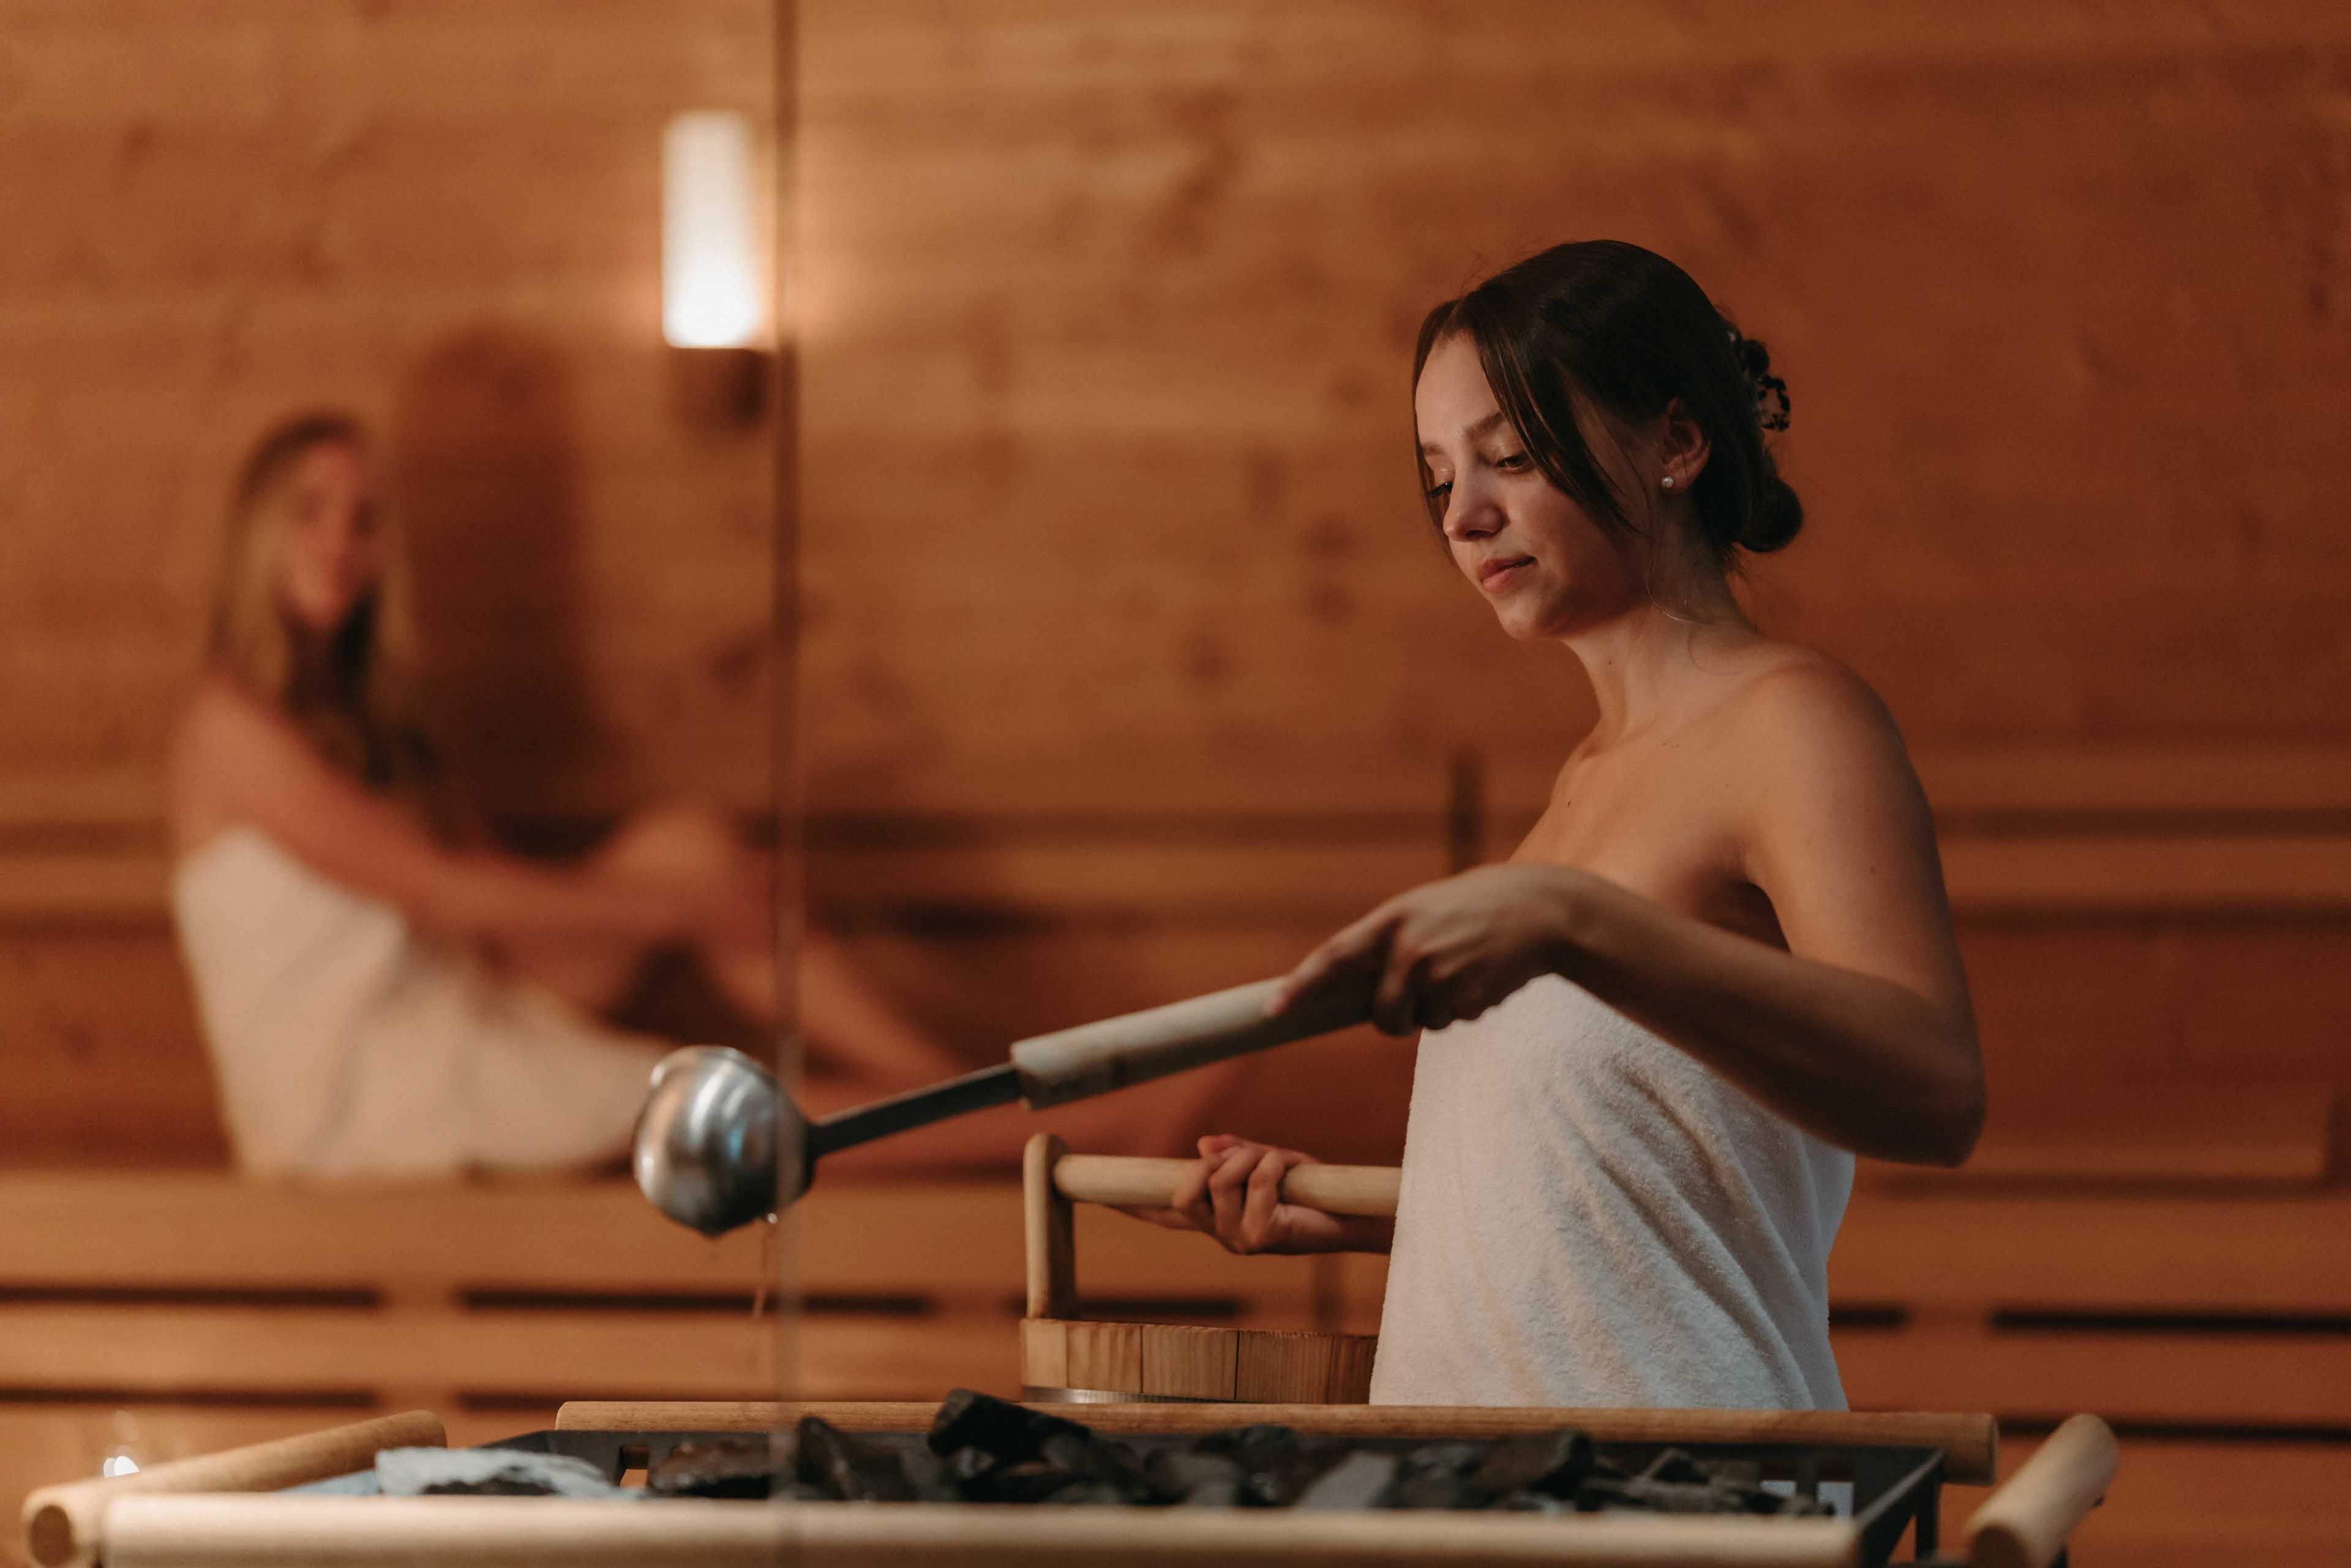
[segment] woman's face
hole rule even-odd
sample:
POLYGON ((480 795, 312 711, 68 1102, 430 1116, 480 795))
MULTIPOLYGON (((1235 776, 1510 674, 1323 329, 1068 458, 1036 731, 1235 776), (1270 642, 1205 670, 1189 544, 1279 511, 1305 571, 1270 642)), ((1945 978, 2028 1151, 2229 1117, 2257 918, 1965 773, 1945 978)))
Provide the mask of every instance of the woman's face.
MULTIPOLYGON (((1443 338, 1431 350, 1415 391, 1416 424, 1447 545, 1458 567, 1492 606, 1504 630, 1515 638, 1559 637, 1618 613, 1645 596, 1642 575, 1625 543, 1547 480, 1533 462, 1487 382, 1474 342, 1466 333, 1443 338)), ((1587 425, 1585 436, 1603 469, 1623 486, 1614 441, 1587 425)))
POLYGON ((284 611, 304 630, 320 638, 334 634, 375 586, 381 570, 372 479, 364 453, 350 443, 331 440, 314 446, 296 459, 287 482, 288 516, 281 543, 278 590, 284 611))

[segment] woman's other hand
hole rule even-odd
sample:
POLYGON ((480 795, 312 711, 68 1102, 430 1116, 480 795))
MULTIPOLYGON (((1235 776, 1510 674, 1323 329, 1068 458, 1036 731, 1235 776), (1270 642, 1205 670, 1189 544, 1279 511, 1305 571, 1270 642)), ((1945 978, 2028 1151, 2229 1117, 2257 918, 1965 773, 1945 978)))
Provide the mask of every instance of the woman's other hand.
POLYGON ((1438 1029, 1479 1015, 1540 975, 1558 971, 1571 949, 1580 893, 1589 874, 1556 865, 1505 864, 1477 869, 1401 894, 1331 937, 1286 977, 1269 1009, 1277 1015, 1311 996, 1362 984, 1374 976, 1373 1021, 1385 1032, 1401 1035, 1417 1029, 1438 1029))
POLYGON ((1283 1176, 1297 1166, 1318 1163, 1309 1155, 1217 1134, 1198 1139, 1199 1158, 1164 1208, 1125 1207, 1124 1212, 1174 1228, 1204 1231, 1234 1254, 1384 1250, 1388 1221, 1344 1218, 1280 1199, 1283 1176))

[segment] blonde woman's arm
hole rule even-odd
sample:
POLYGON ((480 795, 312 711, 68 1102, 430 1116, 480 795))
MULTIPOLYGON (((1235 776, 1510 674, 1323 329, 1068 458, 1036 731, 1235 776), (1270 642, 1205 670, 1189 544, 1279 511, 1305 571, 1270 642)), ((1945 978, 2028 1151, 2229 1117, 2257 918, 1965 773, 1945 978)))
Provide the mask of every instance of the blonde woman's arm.
POLYGON ((701 936, 758 941, 770 916, 764 889, 696 888, 600 868, 547 865, 486 847, 445 845, 408 811, 329 765, 284 716, 225 677, 214 676, 197 688, 174 737, 171 765, 175 799, 200 801, 205 819, 253 825, 329 880, 393 904, 426 925, 475 937, 614 936, 651 941, 701 936))

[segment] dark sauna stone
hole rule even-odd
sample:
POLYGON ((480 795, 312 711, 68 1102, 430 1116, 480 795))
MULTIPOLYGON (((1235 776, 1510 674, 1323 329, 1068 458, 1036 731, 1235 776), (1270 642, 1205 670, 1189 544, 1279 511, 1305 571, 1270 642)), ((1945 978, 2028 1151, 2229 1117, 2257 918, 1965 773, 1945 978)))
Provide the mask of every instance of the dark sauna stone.
POLYGON ((559 1495, 555 1487, 537 1479, 509 1475, 497 1475, 476 1480, 455 1480, 427 1484, 422 1488, 418 1495, 481 1496, 516 1496, 544 1497, 559 1495))
POLYGON ((1196 1450, 1202 1454, 1232 1458, 1240 1469, 1237 1500, 1242 1506, 1288 1507, 1308 1485, 1342 1458, 1345 1449, 1337 1443, 1308 1440, 1285 1426, 1260 1424, 1207 1434, 1198 1440, 1196 1450))
POLYGON ((1064 1487, 1082 1479, 1039 1459, 994 1468, 974 1482, 966 1492, 967 1500, 992 1502, 1025 1503, 1040 1501, 1064 1487))
POLYGON ((1059 1436, 1092 1441, 1094 1434, 1081 1425, 967 1389, 954 1390, 941 1404, 928 1434, 928 1447, 941 1456, 967 1448, 981 1449, 1004 1466, 1038 1458, 1047 1439, 1059 1436))
POLYGON ((1140 1503, 1153 1500, 1153 1490, 1144 1477, 1143 1462, 1131 1447, 1117 1441, 1087 1434, 1075 1437, 1058 1432, 1046 1437, 1040 1447, 1040 1459, 1073 1478, 1110 1487, 1119 1494, 1119 1500, 1140 1503))
POLYGON ((1302 1511, 1355 1511, 1384 1506, 1399 1466, 1395 1455, 1361 1449, 1347 1456, 1306 1486, 1291 1506, 1302 1511))
POLYGON ((1008 1464, 977 1447, 955 1449, 939 1468, 958 1500, 1019 1503, 1073 1500, 1057 1495, 1077 1487, 1088 1488, 1087 1500, 1106 1497, 1110 1500, 1142 1503, 1162 1500, 1144 1475, 1143 1461, 1125 1445, 1089 1436, 1057 1432, 1047 1437, 1037 1456, 1008 1464))
POLYGON ((1405 1454, 1397 1464, 1393 1496, 1394 1505, 1405 1508, 1461 1510, 1481 1508, 1493 1500, 1493 1493, 1477 1483, 1476 1477, 1486 1456, 1488 1445, 1463 1441, 1448 1441, 1424 1445, 1405 1454))
POLYGON ((1668 1448, 1660 1452, 1637 1479, 1647 1481, 1702 1485, 1708 1484, 1713 1479, 1690 1455, 1677 1448, 1668 1448))
POLYGON ((768 1437, 713 1443, 680 1445, 649 1469, 645 1489, 653 1495, 728 1499, 765 1499, 776 1493, 778 1482, 793 1487, 790 1460, 775 1455, 768 1437))
POLYGON ((1572 1498, 1576 1486, 1593 1470, 1595 1455, 1590 1437, 1577 1429, 1564 1428, 1550 1432, 1529 1434, 1495 1442, 1489 1448, 1473 1479, 1473 1485, 1489 1496, 1501 1497, 1523 1491, 1560 1499, 1572 1498))
POLYGON ((463 1495, 561 1496, 579 1498, 629 1496, 595 1466, 575 1457, 501 1449, 458 1449, 403 1448, 378 1451, 374 1468, 378 1489, 387 1496, 463 1495))
POLYGON ((855 1438, 816 1416, 803 1416, 796 1431, 796 1479, 820 1490, 827 1499, 852 1501, 913 1501, 916 1494, 901 1457, 890 1448, 855 1438))
POLYGON ((1639 1509, 1650 1511, 1678 1514, 1704 1514, 1745 1511, 1740 1500, 1731 1494, 1708 1485, 1654 1480, 1637 1477, 1625 1481, 1599 1479, 1587 1481, 1578 1493, 1578 1506, 1639 1509))
MULTIPOLYGON (((1573 1500, 1578 1510, 1625 1509, 1679 1514, 1768 1514, 1805 1515, 1832 1511, 1814 1500, 1785 1496, 1733 1479, 1712 1478, 1693 1481, 1657 1479, 1646 1473, 1636 1477, 1590 1476, 1575 1489, 1573 1500)), ((1668 1473, 1691 1474, 1676 1465, 1668 1473)), ((1705 1470, 1692 1463, 1697 1474, 1706 1477, 1705 1470)))
POLYGON ((1160 1502, 1196 1506, 1236 1506, 1238 1500, 1242 1471, 1239 1463, 1229 1455, 1200 1452, 1193 1448, 1170 1447, 1155 1449, 1144 1463, 1144 1479, 1153 1497, 1160 1502))
MULTIPOLYGON (((1829 1511, 1818 1502, 1762 1490, 1752 1463, 1708 1469, 1682 1449, 1665 1448, 1636 1476, 1600 1457, 1587 1435, 1567 1428, 1491 1441, 1432 1441, 1398 1455, 1393 1448, 1359 1448, 1271 1424, 1229 1428, 1190 1440, 1151 1443, 1142 1450, 1071 1421, 959 1390, 942 1406, 925 1446, 913 1448, 852 1436, 815 1416, 802 1418, 788 1450, 772 1453, 765 1437, 681 1446, 652 1469, 645 1490, 654 1496, 816 1498, 863 1501, 935 1500, 1025 1504, 1288 1507, 1326 1511, 1395 1508, 1557 1512, 1623 1509, 1677 1514, 1811 1514, 1829 1511)), ((481 1490, 521 1489, 521 1477, 457 1476, 436 1472, 424 1479, 481 1490)))
POLYGON ((984 1479, 1000 1468, 995 1457, 984 1449, 975 1447, 965 1447, 955 1449, 942 1458, 938 1469, 935 1484, 941 1496, 932 1500, 956 1500, 968 1499, 984 1479))
POLYGON ((1293 1428, 1278 1424, 1261 1423, 1242 1427, 1219 1429, 1201 1436, 1192 1445, 1197 1452, 1238 1457, 1251 1453, 1264 1453, 1295 1445, 1302 1441, 1293 1428))

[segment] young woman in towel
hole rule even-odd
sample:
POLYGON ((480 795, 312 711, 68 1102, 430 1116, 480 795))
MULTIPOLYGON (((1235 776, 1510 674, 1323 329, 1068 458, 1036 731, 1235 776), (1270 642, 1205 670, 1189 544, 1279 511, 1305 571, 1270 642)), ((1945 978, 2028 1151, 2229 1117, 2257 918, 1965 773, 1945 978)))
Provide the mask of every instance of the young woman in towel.
POLYGON ((1788 422, 1787 388, 1687 274, 1633 245, 1592 241, 1547 250, 1432 310, 1418 335, 1413 401, 1426 504, 1456 567, 1512 637, 1563 643, 1591 679, 1599 720, 1563 762, 1543 816, 1509 860, 1402 894, 1332 936, 1290 975, 1280 1007, 1330 987, 1375 984, 1377 1022, 1391 1033, 1420 1029, 1398 1209, 1392 1228, 1278 1202, 1280 1180, 1305 1154, 1215 1136, 1160 1222, 1209 1231, 1234 1251, 1393 1250, 1372 1398, 1381 1403, 1842 1408, 1844 1400, 1828 1338, 1825 1262, 1851 1187, 1855 1155, 1949 1166, 1967 1157, 1984 1113, 1980 1051, 1926 802, 1891 717, 1866 685, 1831 658, 1761 634, 1730 589, 1740 551, 1775 551, 1793 539, 1802 514, 1765 440, 1788 422))
MULTIPOLYGON (((291 420, 257 444, 235 488, 205 668, 179 716, 169 757, 168 809, 174 915, 239 1166, 258 1175, 358 1176, 598 1166, 624 1154, 652 1067, 673 1046, 605 1023, 655 947, 691 948, 721 990, 756 1020, 777 1008, 769 866, 711 811, 681 806, 629 818, 585 858, 560 864, 503 852, 446 789, 415 712, 416 645, 402 558, 360 425, 332 413, 291 420)), ((797 1094, 812 1114, 952 1075, 968 1067, 873 991, 820 932, 810 931, 799 957, 798 1015, 818 1072, 797 1094)), ((862 1165, 1010 1163, 1029 1128, 998 1115, 878 1145, 862 1165)), ((1073 1107, 1071 1135, 1132 1142, 1150 1107, 1073 1107)), ((1159 1139, 1173 1118, 1195 1128, 1208 1083, 1156 1103, 1159 1139)))

